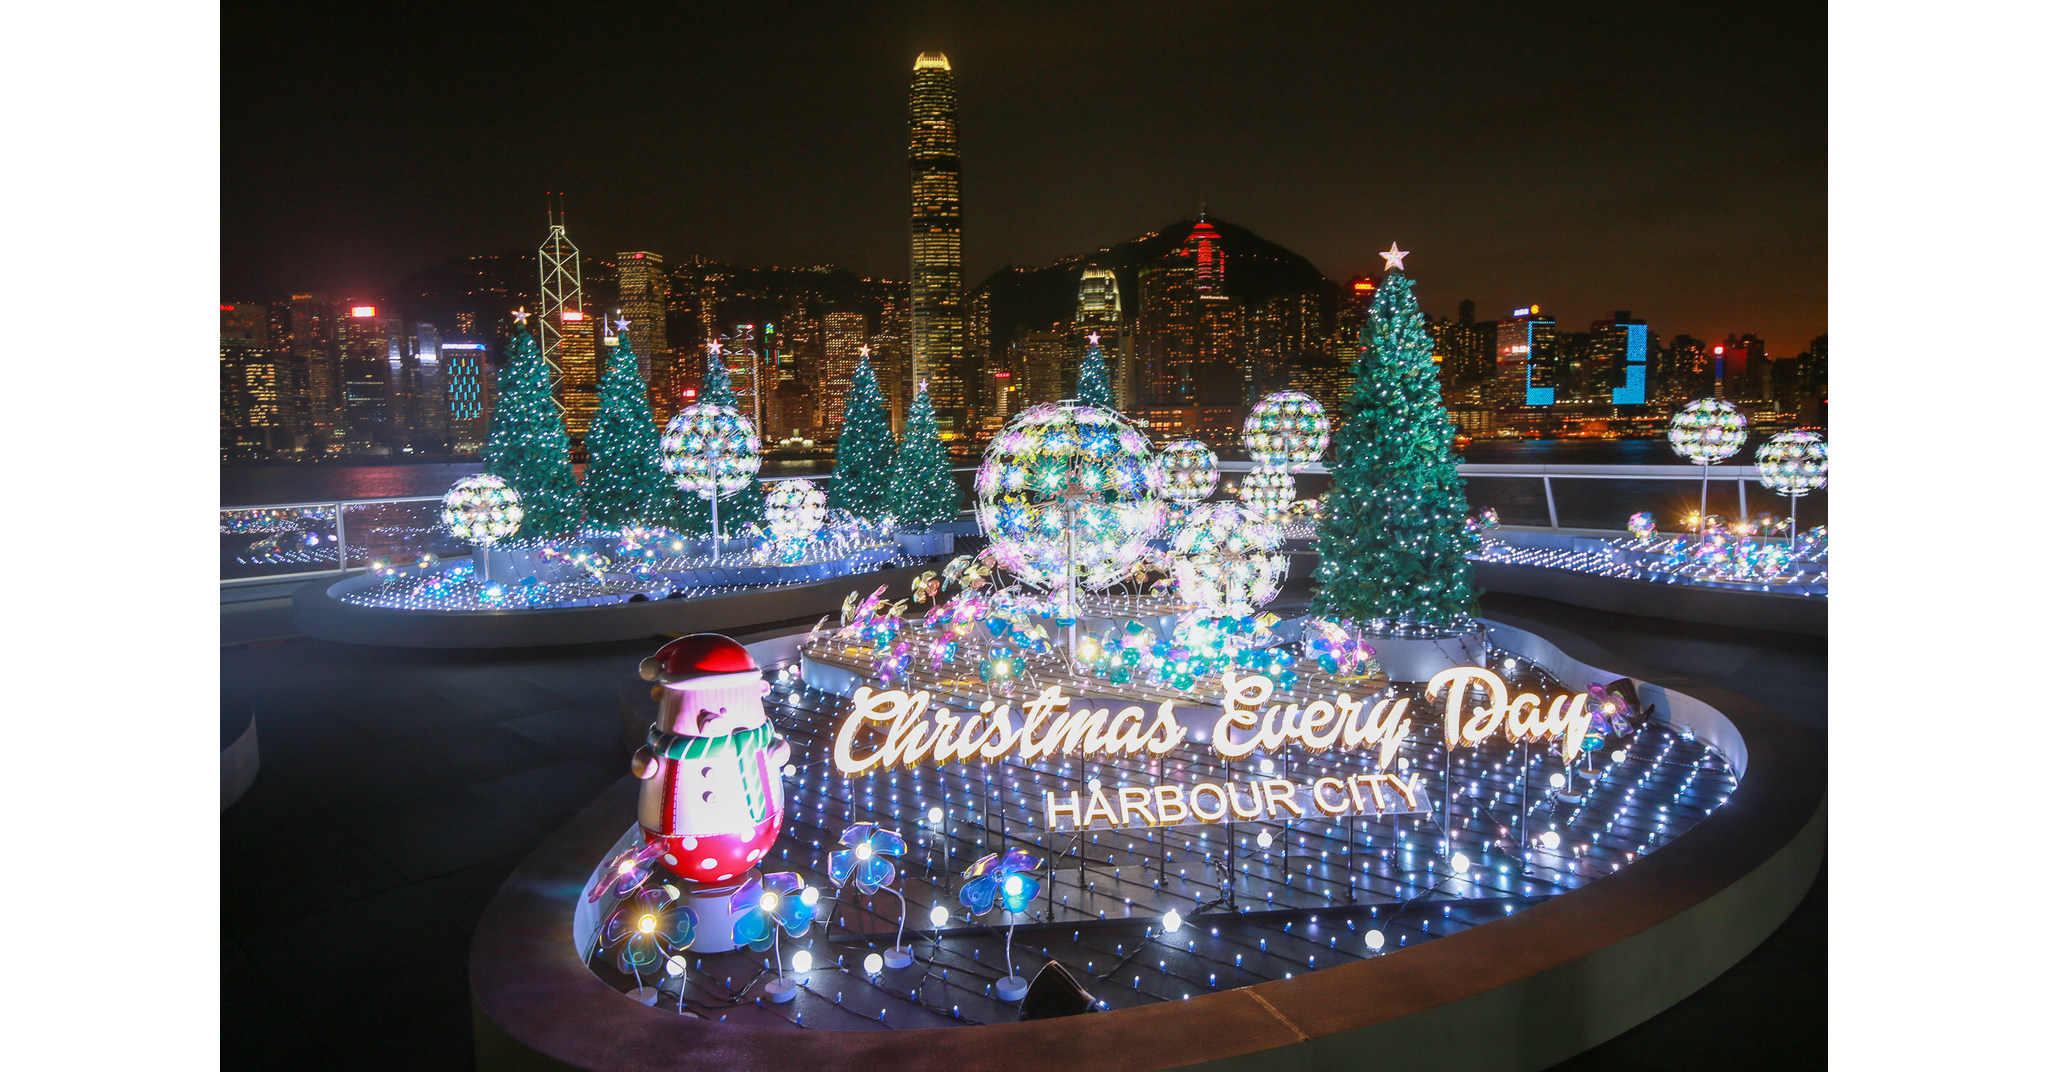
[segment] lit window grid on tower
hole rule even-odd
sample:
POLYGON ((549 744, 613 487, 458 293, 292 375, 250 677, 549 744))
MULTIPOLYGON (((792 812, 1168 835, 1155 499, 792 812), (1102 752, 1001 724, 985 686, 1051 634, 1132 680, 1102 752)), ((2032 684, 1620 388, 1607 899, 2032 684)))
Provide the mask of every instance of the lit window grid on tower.
POLYGON ((942 426, 953 426, 965 402, 959 366, 964 340, 960 243, 960 169, 957 135, 957 99, 949 62, 941 54, 921 54, 914 65, 910 96, 909 145, 911 175, 911 360, 907 382, 927 382, 942 426))

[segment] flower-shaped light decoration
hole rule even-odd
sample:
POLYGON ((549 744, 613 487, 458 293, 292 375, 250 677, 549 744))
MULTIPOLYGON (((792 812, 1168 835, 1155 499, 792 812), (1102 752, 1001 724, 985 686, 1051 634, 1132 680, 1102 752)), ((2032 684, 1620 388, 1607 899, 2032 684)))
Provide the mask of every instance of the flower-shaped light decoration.
POLYGON ((1638 542, 1648 542, 1655 539, 1657 528, 1653 515, 1648 511, 1633 513, 1627 523, 1628 530, 1638 542))
POLYGON ((1244 443, 1255 465, 1297 471, 1321 457, 1330 442, 1330 423, 1321 405, 1304 393, 1288 391, 1267 396, 1253 407, 1244 425, 1244 443))
POLYGON ((1167 444, 1158 455, 1162 472, 1161 497, 1173 503, 1193 503, 1206 499, 1214 490, 1220 477, 1217 457, 1207 445, 1196 439, 1184 439, 1167 444))
POLYGON ((990 854, 979 859, 967 870, 960 894, 962 906, 972 916, 983 915, 999 903, 1010 913, 1021 913, 1028 907, 1040 889, 1040 880, 1030 873, 1043 863, 1040 857, 1020 849, 1012 849, 1002 854, 990 854))
POLYGON ((764 510, 771 537, 779 543, 790 543, 808 540, 817 534, 823 526, 827 510, 825 494, 810 480, 801 478, 778 482, 765 496, 764 510))
POLYGON ((839 843, 844 847, 831 852, 828 857, 828 876, 835 886, 843 887, 850 881, 861 893, 870 895, 894 882, 896 870, 889 858, 903 856, 908 846, 900 833, 880 828, 869 822, 848 826, 842 833, 839 843))
POLYGON ((460 479, 443 495, 441 516, 444 526, 456 538, 478 546, 487 546, 515 536, 525 513, 517 491, 499 477, 488 474, 478 474, 460 479))
POLYGON ((606 878, 594 884, 586 899, 592 904, 607 896, 619 898, 628 896, 643 887, 655 873, 655 863, 665 850, 660 842, 625 848, 605 864, 606 878))
POLYGON ((1799 540, 1799 554, 1811 557, 1828 554, 1828 530, 1824 524, 1811 529, 1799 540))
POLYGON ((795 872, 777 872, 756 879, 750 877, 729 901, 734 921, 733 939, 735 944, 761 951, 769 950, 776 940, 775 928, 779 926, 794 938, 805 933, 816 915, 815 892, 808 890, 795 872))
POLYGON ((1772 491, 1795 498, 1824 487, 1827 483, 1829 467, 1827 443, 1819 434, 1803 430, 1794 430, 1779 434, 1760 447, 1755 458, 1761 483, 1772 491))
POLYGON ((1288 556, 1279 552, 1282 536, 1274 521, 1234 504, 1216 503, 1199 506, 1173 539, 1174 574, 1181 596, 1210 616, 1242 616, 1273 600, 1287 576, 1288 556))
POLYGON ((1283 468, 1260 465, 1249 470, 1239 484, 1238 493, 1249 514, 1270 521, 1277 521, 1287 513, 1295 495, 1295 481, 1292 473, 1283 468))
POLYGON ((761 465, 761 441, 752 422, 733 407, 705 402, 685 407, 670 420, 661 437, 662 464, 677 488, 707 498, 732 496, 752 482, 761 465))
POLYGON ((678 893, 672 886, 657 885, 644 888, 625 900, 606 918, 599 931, 599 949, 602 954, 616 956, 620 972, 639 976, 662 966, 669 957, 693 946, 698 917, 694 909, 678 904, 678 893))
POLYGON ((1063 589, 1070 565, 1078 588, 1097 591, 1124 580, 1161 523, 1160 468, 1144 436, 1119 413, 1070 401, 1033 406, 1011 421, 991 442, 976 476, 977 516, 995 562, 1035 589, 1063 589))
POLYGON ((1305 621, 1302 635, 1306 652, 1324 673, 1341 678, 1356 678, 1374 676, 1379 672, 1375 650, 1364 638, 1364 630, 1351 620, 1313 617, 1305 621))
POLYGON ((1747 419, 1733 404, 1723 399, 1710 397, 1691 402, 1674 415, 1669 425, 1668 438, 1675 451, 1693 464, 1708 465, 1735 455, 1746 439, 1747 419))

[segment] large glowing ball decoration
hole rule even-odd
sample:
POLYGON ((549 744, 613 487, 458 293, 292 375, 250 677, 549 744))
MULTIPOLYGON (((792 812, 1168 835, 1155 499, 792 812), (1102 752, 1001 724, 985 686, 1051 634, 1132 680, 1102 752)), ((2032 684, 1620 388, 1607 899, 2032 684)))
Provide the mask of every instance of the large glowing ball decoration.
POLYGON ((1255 465, 1297 470, 1320 459, 1329 443, 1331 425, 1321 405, 1304 393, 1288 391, 1271 395, 1258 402, 1251 411, 1244 426, 1244 443, 1255 465))
POLYGON ((1285 469, 1271 466, 1256 466, 1245 474, 1238 487, 1238 495, 1251 515, 1267 520, 1277 520, 1285 515, 1294 499, 1295 483, 1293 475, 1285 469))
POLYGON ((1772 491, 1795 498, 1824 487, 1828 479, 1829 465, 1827 444, 1821 436, 1809 431, 1795 430, 1779 434, 1764 444, 1757 452, 1756 461, 1761 483, 1772 491))
POLYGON ((727 497, 743 489, 753 478, 761 466, 761 441, 752 422, 733 407, 706 402, 685 407, 670 420, 661 437, 662 466, 678 488, 708 499, 727 497))
POLYGON ((1162 522, 1161 469, 1145 437, 1119 413, 1070 401, 1037 405, 1018 415, 992 439, 976 476, 977 517, 997 564, 1033 587, 1064 590, 1070 566, 1079 589, 1102 589, 1126 579, 1162 522))
POLYGON ((1191 503, 1206 499, 1217 486, 1220 476, 1217 457, 1207 445, 1196 439, 1185 439, 1170 443, 1160 451, 1159 460, 1162 473, 1161 497, 1172 502, 1191 503))
POLYGON ((822 528, 827 513, 826 496, 811 480, 800 478, 778 482, 765 496, 764 511, 772 539, 780 543, 798 542, 810 539, 822 528))
POLYGON ((1234 504, 1218 503, 1199 506, 1173 539, 1173 572, 1181 595, 1209 616, 1242 617, 1274 599, 1287 575, 1288 557, 1279 551, 1282 537, 1277 525, 1234 504))
POLYGON ((1672 417, 1667 435, 1674 450, 1694 464, 1707 465, 1734 456, 1747 438, 1747 419, 1731 402, 1718 398, 1704 398, 1688 404, 1672 417))
POLYGON ((518 531, 524 515, 517 491, 499 477, 487 473, 462 478, 443 495, 441 513, 443 524, 455 538, 483 547, 511 538, 518 531))

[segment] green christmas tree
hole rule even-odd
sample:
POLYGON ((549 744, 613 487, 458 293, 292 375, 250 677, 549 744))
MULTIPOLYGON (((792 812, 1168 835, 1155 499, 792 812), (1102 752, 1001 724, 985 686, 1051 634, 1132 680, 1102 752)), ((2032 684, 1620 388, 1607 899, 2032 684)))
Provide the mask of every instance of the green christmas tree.
POLYGON ((671 518, 674 490, 660 462, 659 434, 647 399, 647 390, 622 320, 616 344, 599 385, 599 410, 585 439, 589 454, 583 488, 589 526, 611 532, 632 524, 664 524, 671 518))
POLYGON ((1108 367, 1100 343, 1100 333, 1090 332, 1089 345, 1078 376, 1077 400, 1082 404, 1107 409, 1115 408, 1108 367))
POLYGON ((483 456, 484 472, 501 477, 517 491, 525 514, 516 539, 568 539, 576 534, 581 524, 580 494, 569 457, 570 445, 559 408, 552 394, 551 376, 535 340, 524 324, 524 310, 514 314, 517 324, 508 346, 509 364, 500 382, 483 456))
POLYGON ((1370 309, 1363 348, 1354 368, 1356 380, 1337 439, 1319 534, 1318 587, 1311 606, 1316 613, 1359 621, 1400 620, 1434 629, 1463 631, 1476 607, 1466 553, 1477 545, 1466 528, 1467 498, 1453 449, 1455 430, 1445 414, 1432 355, 1433 345, 1405 274, 1390 269, 1370 309))
POLYGON ((895 455, 888 484, 889 510, 903 530, 915 532, 930 531, 939 523, 955 520, 961 505, 961 492, 952 475, 950 458, 940 436, 927 388, 921 383, 906 422, 900 446, 895 455))
MULTIPOLYGON (((750 480, 744 488, 720 498, 718 508, 718 527, 723 538, 733 536, 748 524, 765 525, 764 491, 758 480, 750 480)), ((699 401, 741 409, 724 358, 722 345, 715 343, 707 347, 705 375, 699 401)), ((707 536, 711 533, 711 508, 709 499, 693 492, 678 492, 674 503, 673 528, 688 535, 707 536)))
POLYGON ((828 505, 863 517, 879 518, 889 513, 891 502, 887 486, 896 449, 896 439, 890 427, 888 413, 874 375, 867 361, 867 350, 864 346, 848 392, 835 454, 835 475, 828 492, 828 505))

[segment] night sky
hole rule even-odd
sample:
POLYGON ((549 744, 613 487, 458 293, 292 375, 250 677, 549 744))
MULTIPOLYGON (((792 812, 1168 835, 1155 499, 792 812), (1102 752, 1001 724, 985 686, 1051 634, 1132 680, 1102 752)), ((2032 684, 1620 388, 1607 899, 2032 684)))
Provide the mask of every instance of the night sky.
POLYGON ((1041 264, 1208 211, 1303 254, 1336 281, 1381 267, 1376 252, 1399 240, 1427 312, 1449 316, 1469 296, 1485 320, 1534 301, 1569 331, 1627 307, 1663 336, 1757 332, 1784 358, 1827 329, 1825 8, 1821 5, 1097 3, 446 6, 449 12, 374 17, 316 5, 229 3, 222 8, 222 299, 265 298, 300 289, 363 297, 444 258, 536 246, 545 233, 544 190, 566 192, 570 235, 589 256, 639 248, 753 264, 833 264, 894 279, 907 277, 906 107, 911 63, 921 49, 947 53, 960 91, 966 279, 970 287, 1004 264, 1041 264))

